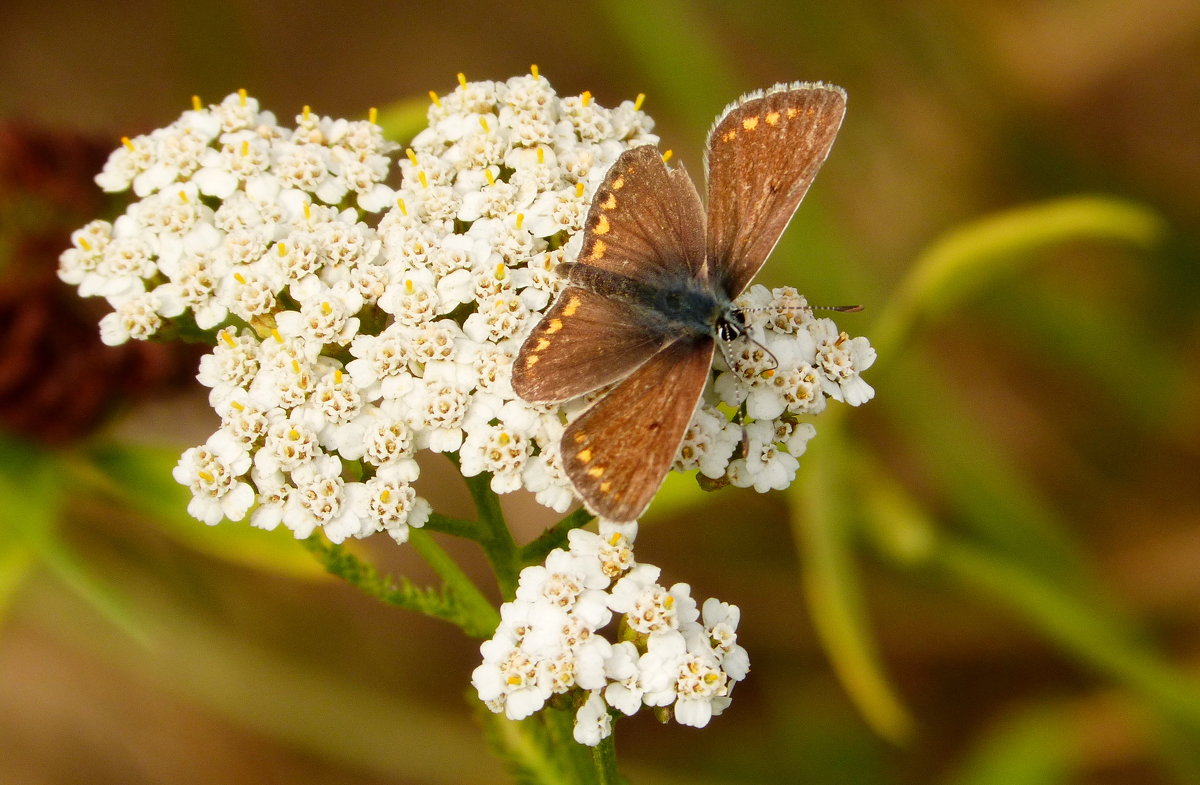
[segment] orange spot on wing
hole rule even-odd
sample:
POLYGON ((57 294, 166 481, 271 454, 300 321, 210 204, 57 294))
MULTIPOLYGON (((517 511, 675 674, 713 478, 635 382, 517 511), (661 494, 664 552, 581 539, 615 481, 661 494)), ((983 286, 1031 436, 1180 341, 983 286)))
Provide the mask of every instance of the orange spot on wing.
MULTIPOLYGON (((602 466, 598 466, 588 470, 588 475, 597 478, 601 477, 606 471, 606 467, 602 466)), ((590 456, 590 450, 589 452, 589 458, 590 456)))
POLYGON ((600 214, 592 230, 594 234, 605 234, 609 232, 610 226, 607 217, 602 214, 600 214))
POLYGON ((535 354, 531 354, 526 356, 525 365, 526 369, 530 369, 540 360, 540 356, 535 354))
POLYGON ((742 124, 743 128, 748 131, 752 131, 758 127, 760 117, 756 116, 752 116, 745 119, 742 124))
POLYGON ((581 450, 576 454, 576 458, 583 463, 587 463, 591 461, 592 457, 592 453, 590 449, 586 448, 581 450))
POLYGON ((591 250, 590 256, 595 259, 601 259, 606 251, 607 245, 601 240, 597 239, 594 243, 591 250))
POLYGON ((624 182, 624 177, 619 177, 610 182, 610 188, 615 191, 623 188, 624 182))
POLYGON ((617 204, 617 199, 616 201, 615 195, 610 193, 605 201, 601 204, 602 210, 611 210, 615 208, 617 204))
POLYGON ((556 333, 562 329, 562 319, 554 318, 549 320, 544 330, 545 333, 550 334, 556 333))
POLYGON ((768 125, 774 126, 778 124, 780 117, 780 113, 776 111, 772 111, 765 116, 765 120, 768 125))
POLYGON ((563 310, 563 317, 572 317, 581 305, 581 299, 577 296, 572 296, 571 298, 565 306, 563 310))
POLYGON ((737 130, 731 129, 725 133, 722 137, 722 142, 730 142, 737 138, 737 130))
POLYGON ((543 337, 539 339, 534 351, 539 352, 544 350, 549 347, 551 343, 549 339, 543 337))

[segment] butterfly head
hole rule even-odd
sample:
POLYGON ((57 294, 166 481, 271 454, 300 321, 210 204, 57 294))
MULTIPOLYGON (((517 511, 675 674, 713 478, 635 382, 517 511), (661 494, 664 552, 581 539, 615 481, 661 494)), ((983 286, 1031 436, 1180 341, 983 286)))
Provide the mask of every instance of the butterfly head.
POLYGON ((719 316, 716 323, 716 333, 721 342, 729 343, 736 340, 745 334, 747 330, 747 324, 744 311, 730 303, 719 316))

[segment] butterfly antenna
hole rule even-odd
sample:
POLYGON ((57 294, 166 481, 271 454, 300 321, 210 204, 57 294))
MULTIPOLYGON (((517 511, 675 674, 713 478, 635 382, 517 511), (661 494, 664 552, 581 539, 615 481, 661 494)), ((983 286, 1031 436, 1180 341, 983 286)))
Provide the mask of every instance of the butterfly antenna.
POLYGON ((723 356, 727 365, 731 371, 735 371, 736 367, 735 360, 729 350, 729 342, 722 338, 720 338, 717 342, 723 356))
POLYGON ((760 306, 742 309, 742 313, 749 313, 769 311, 775 312, 783 310, 805 310, 809 311, 818 310, 825 310, 839 312, 858 312, 864 310, 864 305, 837 305, 833 306, 825 305, 806 305, 800 306, 760 306))

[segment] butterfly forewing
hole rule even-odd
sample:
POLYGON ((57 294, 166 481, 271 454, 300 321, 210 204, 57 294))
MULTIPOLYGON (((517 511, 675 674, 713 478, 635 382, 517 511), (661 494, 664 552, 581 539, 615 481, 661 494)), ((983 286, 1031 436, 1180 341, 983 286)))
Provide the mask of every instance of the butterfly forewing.
POLYGON ((567 427, 561 442, 563 467, 589 508, 603 517, 620 522, 635 520, 649 504, 676 455, 688 425, 696 409, 709 374, 715 343, 710 336, 681 337, 658 353, 567 427))
POLYGON ((676 336, 650 330, 644 319, 639 319, 637 311, 626 304, 572 285, 566 288, 521 347, 513 367, 513 388, 520 397, 530 402, 559 402, 574 398, 624 378, 676 336))
POLYGON ((513 387, 523 399, 541 402, 563 401, 616 382, 615 386, 565 429, 560 445, 564 470, 590 510, 613 521, 632 521, 645 510, 671 465, 709 377, 719 321, 731 298, 739 294, 766 260, 827 155, 844 113, 845 95, 839 88, 818 84, 782 85, 734 104, 718 120, 708 138, 708 214, 682 166, 669 171, 655 146, 636 147, 620 154, 596 192, 586 220, 583 244, 577 264, 566 268, 570 284, 523 345, 514 366, 513 387))
POLYGON ((702 204, 694 185, 682 167, 668 170, 658 149, 652 146, 640 146, 625 151, 612 166, 593 198, 585 226, 585 236, 578 262, 647 282, 658 282, 666 278, 698 275, 704 263, 704 216, 702 204))
POLYGON ((743 290, 765 262, 827 156, 845 114, 845 93, 841 88, 817 83, 780 85, 731 105, 715 124, 709 136, 707 152, 707 244, 709 259, 716 267, 726 293, 734 298, 743 290))

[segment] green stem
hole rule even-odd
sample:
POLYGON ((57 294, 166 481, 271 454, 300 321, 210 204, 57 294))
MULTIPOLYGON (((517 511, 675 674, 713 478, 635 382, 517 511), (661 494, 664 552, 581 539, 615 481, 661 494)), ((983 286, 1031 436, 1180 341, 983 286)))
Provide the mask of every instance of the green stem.
POLYGON ((341 546, 327 543, 321 534, 315 534, 303 541, 303 545, 320 560, 327 571, 382 602, 453 623, 474 638, 486 638, 492 634, 498 621, 497 613, 469 580, 425 533, 414 530, 410 535, 417 542, 413 544, 440 574, 447 577, 447 583, 440 588, 418 588, 407 578, 380 574, 374 566, 360 559, 341 546))
POLYGON ((485 528, 477 521, 470 521, 456 518, 433 512, 423 527, 427 531, 434 531, 478 542, 485 536, 485 528))
POLYGON ((444 582, 444 587, 453 592, 473 623, 470 628, 463 627, 469 634, 481 639, 491 637, 501 620, 497 610, 453 559, 434 540, 427 532, 415 529, 410 531, 410 543, 444 582))
POLYGON ((522 565, 540 564, 553 549, 565 545, 568 532, 574 529, 582 527, 595 517, 583 507, 563 517, 557 524, 545 531, 535 539, 522 548, 520 552, 520 561, 522 565))
POLYGON ((571 781, 586 785, 592 785, 597 782, 597 772, 594 768, 590 749, 575 741, 573 733, 575 718, 575 708, 566 709, 545 707, 539 714, 549 733, 549 737, 555 749, 555 754, 562 766, 567 769, 571 781))
POLYGON ((502 714, 485 713, 482 717, 486 735, 495 752, 507 765, 517 781, 534 785, 593 785, 598 782, 593 775, 591 765, 584 754, 588 749, 576 743, 570 734, 574 718, 570 712, 546 707, 535 715, 520 721, 509 720, 502 714))
POLYGON ((491 474, 482 473, 476 476, 465 478, 470 493, 477 509, 482 530, 478 540, 494 570, 504 601, 514 598, 520 566, 518 549, 507 526, 497 495, 490 488, 491 474))
POLYGON ((599 785, 619 785, 621 779, 617 769, 615 742, 615 733, 601 740, 599 744, 592 749, 592 757, 596 778, 599 785))

